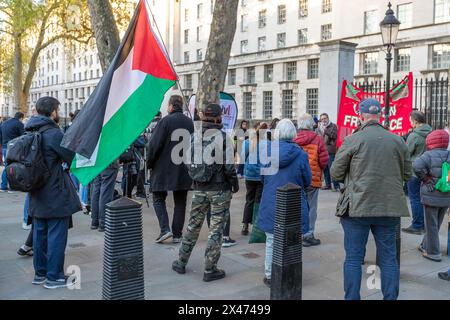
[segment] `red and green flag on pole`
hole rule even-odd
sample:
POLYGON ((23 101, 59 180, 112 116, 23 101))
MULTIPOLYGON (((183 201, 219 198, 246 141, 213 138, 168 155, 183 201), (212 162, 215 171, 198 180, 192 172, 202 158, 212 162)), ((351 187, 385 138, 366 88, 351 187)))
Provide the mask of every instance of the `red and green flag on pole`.
POLYGON ((161 39, 157 35, 150 22, 152 17, 146 0, 141 0, 138 6, 128 29, 110 66, 66 133, 61 144, 65 148, 74 151, 76 155, 71 165, 71 171, 79 180, 85 186, 91 181, 119 156, 146 128, 160 109, 165 93, 177 82, 177 77, 161 39))

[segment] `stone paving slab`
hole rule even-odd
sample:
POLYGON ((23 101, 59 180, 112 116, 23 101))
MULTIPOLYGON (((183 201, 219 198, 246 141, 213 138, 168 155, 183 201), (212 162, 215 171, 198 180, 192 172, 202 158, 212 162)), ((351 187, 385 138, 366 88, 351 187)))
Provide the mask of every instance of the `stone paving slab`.
MULTIPOLYGON (((177 258, 179 245, 153 243, 159 232, 158 223, 153 209, 143 205, 145 285, 146 299, 191 299, 198 300, 213 299, 270 299, 270 290, 262 283, 265 251, 264 244, 248 244, 249 237, 240 236, 242 213, 245 200, 245 186, 241 180, 241 191, 233 197, 231 212, 232 222, 231 237, 239 242, 236 246, 223 249, 219 265, 226 270, 227 276, 224 280, 208 283, 202 282, 203 272, 204 252, 207 238, 207 228, 205 223, 197 245, 193 253, 185 275, 178 275, 171 270, 171 262, 177 258)), ((13 194, 0 193, 0 295, 0 299, 102 299, 103 234, 89 229, 90 217, 80 213, 74 215, 74 228, 70 230, 68 244, 66 251, 66 267, 73 265, 79 266, 81 271, 81 290, 47 290, 39 286, 30 285, 33 275, 32 259, 17 256, 16 252, 27 236, 28 232, 21 229, 24 195, 18 192, 13 194)), ((303 249, 303 299, 343 299, 343 289, 342 268, 344 256, 342 228, 334 214, 338 194, 330 191, 321 191, 319 198, 319 212, 316 235, 322 242, 321 246, 303 249)), ((416 248, 421 240, 420 236, 402 234, 400 299, 450 299, 450 284, 437 278, 437 272, 449 270, 450 261, 446 255, 439 264, 422 258, 416 248)), ((370 300, 383 298, 379 290, 369 290, 365 284, 369 275, 365 273, 366 267, 375 262, 375 248, 373 237, 369 236, 366 263, 363 267, 363 277, 361 289, 361 298, 370 300)), ((441 239, 442 251, 445 252, 447 247, 447 225, 441 229, 441 239)), ((168 209, 172 211, 173 205, 172 200, 169 195, 168 209)), ((402 226, 408 226, 410 219, 402 219, 402 226)))

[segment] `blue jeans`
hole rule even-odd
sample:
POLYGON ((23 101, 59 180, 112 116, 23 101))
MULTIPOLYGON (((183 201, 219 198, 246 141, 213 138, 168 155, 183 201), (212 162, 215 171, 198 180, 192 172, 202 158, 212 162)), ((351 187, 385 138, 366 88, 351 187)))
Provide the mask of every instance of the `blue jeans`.
POLYGON ((48 280, 54 281, 60 279, 64 279, 64 270, 65 250, 67 242, 69 222, 71 218, 47 219, 33 218, 33 248, 34 252, 33 257, 33 262, 36 276, 46 276, 48 280))
POLYGON ((114 168, 107 167, 101 174, 96 177, 92 183, 92 191, 91 206, 92 212, 91 217, 93 226, 98 226, 105 227, 106 204, 113 201, 114 196, 115 184, 118 173, 118 169, 114 168))
POLYGON ((26 223, 27 223, 28 219, 29 203, 29 195, 27 192, 25 199, 24 207, 23 218, 23 222, 26 223))
POLYGON ((400 222, 400 218, 350 218, 346 217, 341 219, 341 223, 344 231, 344 244, 346 255, 344 265, 344 287, 346 300, 360 300, 360 292, 362 272, 361 262, 364 260, 369 233, 371 230, 376 242, 378 264, 381 270, 381 289, 385 300, 396 300, 399 293, 399 284, 400 280, 399 267, 396 255, 396 230, 397 226, 400 222))
POLYGON ((2 153, 4 164, 4 169, 2 173, 1 184, 1 189, 3 190, 7 190, 8 188, 8 184, 6 174, 6 164, 7 166, 6 159, 7 148, 6 146, 2 146, 2 153))
POLYGON ((329 161, 327 166, 324 170, 324 174, 325 182, 327 187, 331 187, 332 182, 333 183, 334 189, 339 190, 340 188, 340 187, 339 183, 331 179, 330 170, 330 169, 335 158, 335 154, 329 154, 329 161))
POLYGON ((412 222, 411 226, 415 229, 420 229, 418 230, 424 229, 424 209, 420 197, 420 191, 421 181, 416 177, 414 176, 409 179, 408 183, 407 181, 408 194, 411 206, 412 216, 412 222))
POLYGON ((266 232, 266 240, 265 259, 265 276, 267 279, 271 279, 272 268, 273 250, 274 234, 266 232))

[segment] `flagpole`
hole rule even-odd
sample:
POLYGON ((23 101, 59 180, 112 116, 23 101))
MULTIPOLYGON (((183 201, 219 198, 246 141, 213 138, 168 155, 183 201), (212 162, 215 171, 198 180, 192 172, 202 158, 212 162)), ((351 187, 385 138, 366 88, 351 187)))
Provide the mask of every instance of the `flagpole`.
POLYGON ((172 68, 177 78, 176 82, 182 94, 181 94, 184 105, 186 108, 192 120, 194 120, 193 116, 190 112, 189 108, 188 103, 185 98, 178 74, 177 73, 171 59, 170 58, 169 53, 163 39, 158 26, 156 20, 150 7, 147 2, 147 0, 143 0, 145 4, 145 6, 152 17, 153 22, 155 26, 159 37, 164 48, 165 53, 172 68))

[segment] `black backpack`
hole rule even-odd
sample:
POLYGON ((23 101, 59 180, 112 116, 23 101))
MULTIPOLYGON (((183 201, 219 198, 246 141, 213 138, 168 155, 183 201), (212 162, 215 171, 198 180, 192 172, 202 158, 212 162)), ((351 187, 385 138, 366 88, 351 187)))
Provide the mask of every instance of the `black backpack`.
POLYGON ((42 133, 47 130, 53 128, 53 126, 48 125, 42 127, 37 131, 33 131, 27 132, 23 135, 12 140, 8 144, 6 158, 6 176, 12 190, 27 192, 38 190, 46 183, 50 176, 50 172, 46 165, 42 150, 42 133))
MULTIPOLYGON (((190 147, 187 152, 187 156, 190 157, 190 161, 184 163, 186 167, 188 173, 190 177, 194 182, 203 183, 207 183, 211 181, 214 175, 222 166, 222 164, 207 164, 203 161, 199 164, 194 163, 195 158, 194 157, 196 151, 195 149, 194 140, 195 142, 194 135, 197 133, 193 133, 191 136, 191 143, 190 147)), ((202 151, 208 146, 213 143, 215 139, 209 140, 202 139, 202 151)), ((225 135, 222 131, 222 138, 225 139, 225 135)))

